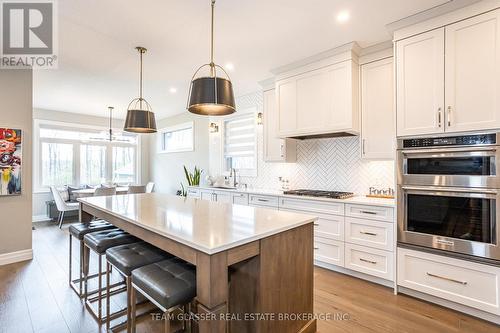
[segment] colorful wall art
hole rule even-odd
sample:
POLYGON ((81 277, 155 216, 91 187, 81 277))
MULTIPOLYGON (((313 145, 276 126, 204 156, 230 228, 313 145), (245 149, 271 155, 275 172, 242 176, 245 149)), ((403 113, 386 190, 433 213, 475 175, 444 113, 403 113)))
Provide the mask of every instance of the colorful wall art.
POLYGON ((21 171, 22 149, 22 137, 21 130, 17 129, 0 128, 0 196, 13 195, 21 195, 21 171))

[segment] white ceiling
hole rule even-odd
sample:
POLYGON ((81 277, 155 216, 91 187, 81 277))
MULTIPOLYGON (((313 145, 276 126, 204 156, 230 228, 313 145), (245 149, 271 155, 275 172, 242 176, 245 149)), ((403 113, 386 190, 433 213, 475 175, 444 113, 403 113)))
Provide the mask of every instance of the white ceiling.
MULTIPOLYGON (((34 75, 34 107, 39 108, 78 113, 106 116, 108 104, 116 107, 116 118, 124 118, 128 101, 138 96, 138 53, 133 48, 139 45, 149 48, 145 58, 145 95, 159 119, 185 111, 189 82, 196 68, 209 60, 209 38, 210 0, 152 0, 134 1, 112 0, 58 0, 59 20, 59 68, 55 70, 37 70, 34 75), (169 93, 172 86, 178 89, 176 94, 169 93)), ((231 75, 237 96, 259 89, 257 82, 271 76, 269 70, 355 40, 363 47, 391 39, 384 25, 449 1, 444 0, 235 0, 219 0, 216 4, 216 39, 215 62, 221 65, 232 62, 235 68, 231 75), (342 10, 349 10, 351 18, 347 23, 339 24, 335 16, 342 10)))

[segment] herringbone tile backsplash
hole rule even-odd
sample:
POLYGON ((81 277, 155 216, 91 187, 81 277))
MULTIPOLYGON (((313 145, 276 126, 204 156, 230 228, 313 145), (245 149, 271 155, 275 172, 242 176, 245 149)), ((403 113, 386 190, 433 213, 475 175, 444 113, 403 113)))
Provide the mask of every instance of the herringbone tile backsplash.
MULTIPOLYGON (((278 179, 281 176, 290 180, 290 188, 295 189, 299 188, 350 191, 359 194, 365 194, 370 186, 394 187, 394 161, 369 161, 361 159, 360 144, 360 137, 349 137, 325 139, 317 139, 298 141, 297 150, 297 163, 267 163, 263 161, 263 143, 262 126, 258 127, 258 177, 241 177, 241 181, 257 188, 267 188, 280 189, 280 183, 278 179)), ((260 112, 262 108, 262 93, 256 93, 240 97, 237 101, 237 106, 242 109, 256 107, 260 112)))

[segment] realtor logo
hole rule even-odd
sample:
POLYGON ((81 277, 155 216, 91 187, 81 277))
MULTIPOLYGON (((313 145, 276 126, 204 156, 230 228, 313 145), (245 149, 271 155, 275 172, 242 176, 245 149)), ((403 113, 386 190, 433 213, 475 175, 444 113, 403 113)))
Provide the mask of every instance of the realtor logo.
POLYGON ((55 36, 55 3, 50 0, 41 1, 33 0, 29 2, 8 0, 1 1, 1 14, 2 22, 1 27, 2 49, 2 55, 0 67, 17 67, 54 68, 56 59, 54 46, 55 36))

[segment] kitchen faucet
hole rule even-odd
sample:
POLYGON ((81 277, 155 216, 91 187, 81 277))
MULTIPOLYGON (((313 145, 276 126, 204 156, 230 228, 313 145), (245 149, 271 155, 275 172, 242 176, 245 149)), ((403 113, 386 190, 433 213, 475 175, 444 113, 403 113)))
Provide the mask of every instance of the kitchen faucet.
POLYGON ((236 177, 236 169, 232 168, 230 170, 230 177, 232 177, 233 181, 232 187, 236 188, 238 183, 237 184, 236 177))

